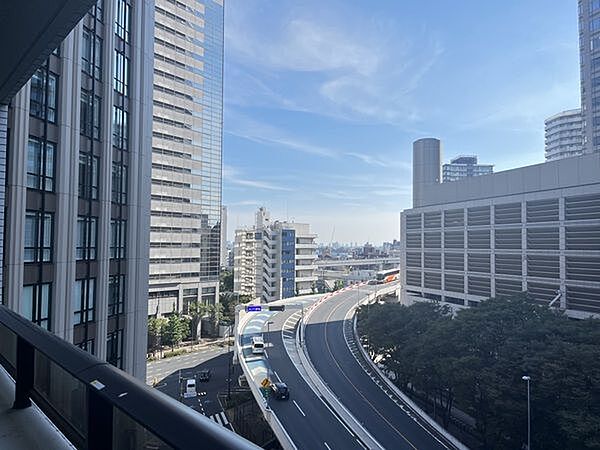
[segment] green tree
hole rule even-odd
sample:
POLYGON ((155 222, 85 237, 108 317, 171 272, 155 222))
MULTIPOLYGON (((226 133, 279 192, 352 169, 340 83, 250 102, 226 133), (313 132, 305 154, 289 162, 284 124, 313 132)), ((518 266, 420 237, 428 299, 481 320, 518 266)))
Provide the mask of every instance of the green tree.
POLYGON ((165 345, 169 345, 173 350, 176 345, 178 345, 181 343, 185 334, 185 322, 182 318, 178 313, 172 313, 168 318, 166 323, 163 328, 162 340, 165 345))
POLYGON ((187 304, 187 313, 189 320, 187 323, 190 333, 191 339, 195 341, 200 338, 200 333, 201 319, 206 316, 209 312, 209 306, 201 301, 200 300, 196 300, 187 304))
POLYGON ((232 271, 223 270, 220 275, 220 292, 232 292, 233 290, 234 284, 233 282, 234 276, 232 271))
POLYGON ((148 351, 153 353, 160 347, 161 343, 161 334, 164 327, 167 321, 163 318, 158 318, 152 317, 148 319, 148 351))

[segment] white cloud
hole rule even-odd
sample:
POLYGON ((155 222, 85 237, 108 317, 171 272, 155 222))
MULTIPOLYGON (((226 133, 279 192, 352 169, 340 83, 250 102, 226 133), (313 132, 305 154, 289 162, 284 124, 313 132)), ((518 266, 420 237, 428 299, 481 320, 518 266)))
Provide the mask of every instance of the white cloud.
POLYGON ((245 79, 253 89, 246 92, 237 89, 238 95, 230 100, 232 104, 246 105, 250 103, 264 105, 262 95, 269 99, 272 107, 302 111, 349 120, 409 125, 420 117, 419 111, 410 97, 442 53, 442 48, 429 31, 422 30, 422 35, 406 36, 400 34, 398 23, 382 27, 382 22, 391 22, 387 18, 379 20, 372 17, 360 17, 360 21, 343 16, 334 6, 319 3, 318 13, 310 4, 301 9, 293 2, 279 4, 282 9, 289 8, 289 15, 281 14, 276 23, 269 23, 269 14, 261 14, 262 2, 235 2, 235 7, 230 7, 226 37, 235 84, 245 79), (291 86, 283 83, 276 74, 282 74, 281 80, 289 79, 285 72, 302 74, 309 72, 291 86), (260 78, 269 77, 273 83, 268 86, 255 80, 244 72, 261 73, 260 78), (235 65, 240 65, 244 70, 238 70, 235 65), (248 92, 256 96, 253 100, 248 92))
POLYGON ((231 166, 225 165, 223 167, 223 178, 225 182, 236 185, 258 189, 274 191, 291 191, 293 189, 283 186, 267 181, 245 178, 240 170, 231 166))

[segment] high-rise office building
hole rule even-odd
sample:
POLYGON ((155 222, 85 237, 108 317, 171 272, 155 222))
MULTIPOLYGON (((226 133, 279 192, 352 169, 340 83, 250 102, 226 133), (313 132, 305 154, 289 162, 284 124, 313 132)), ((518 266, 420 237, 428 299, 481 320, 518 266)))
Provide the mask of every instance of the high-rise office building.
POLYGON ((467 177, 471 177, 490 174, 493 173, 493 165, 488 165, 478 164, 478 160, 477 156, 471 155, 468 156, 462 155, 452 159, 449 163, 442 165, 442 170, 443 182, 447 182, 456 181, 467 177))
POLYGON ((580 155, 583 153, 582 137, 582 118, 580 109, 573 109, 560 112, 550 117, 545 120, 545 155, 546 161, 550 161, 580 155))
POLYGON ((584 152, 595 152, 600 151, 600 1, 594 0, 579 0, 579 24, 581 99, 583 144, 584 152))
POLYGON ((9 138, 6 185, 4 268, 4 303, 41 326, 138 377, 144 377, 146 364, 149 208, 151 155, 151 105, 154 8, 151 1, 114 0, 97 2, 13 99, 8 110, 8 130, 9 138))
POLYGON ((152 191, 151 214, 149 314, 159 314, 185 310, 186 304, 197 301, 212 304, 218 301, 221 229, 221 187, 223 56, 223 27, 224 13, 222 0, 156 0, 154 59, 154 97, 152 151, 152 191))
POLYGON ((313 293, 317 282, 315 259, 316 261, 316 234, 311 233, 309 224, 289 222, 271 221, 270 215, 264 207, 257 211, 255 226, 251 228, 236 230, 234 249, 234 292, 260 298, 266 302, 300 295, 313 293))
POLYGON ((486 298, 514 294, 526 291, 538 302, 548 305, 551 301, 574 317, 600 316, 600 153, 589 154, 496 173, 482 178, 466 178, 452 183, 451 190, 434 176, 440 171, 441 145, 438 139, 425 139, 414 142, 413 160, 421 163, 413 167, 413 188, 418 194, 411 209, 403 211, 401 219, 402 244, 401 285, 403 302, 427 299, 463 306, 471 306, 486 298))
POLYGON ((220 259, 220 267, 228 267, 228 259, 227 236, 227 207, 222 205, 221 212, 221 243, 220 252, 221 250, 220 259))

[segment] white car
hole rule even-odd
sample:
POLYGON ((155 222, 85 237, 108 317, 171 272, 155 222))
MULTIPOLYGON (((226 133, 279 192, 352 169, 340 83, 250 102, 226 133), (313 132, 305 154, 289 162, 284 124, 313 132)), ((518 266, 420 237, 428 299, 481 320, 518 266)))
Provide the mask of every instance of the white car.
POLYGON ((195 397, 197 396, 196 385, 195 379, 191 378, 186 380, 186 387, 184 393, 184 398, 190 398, 195 397))

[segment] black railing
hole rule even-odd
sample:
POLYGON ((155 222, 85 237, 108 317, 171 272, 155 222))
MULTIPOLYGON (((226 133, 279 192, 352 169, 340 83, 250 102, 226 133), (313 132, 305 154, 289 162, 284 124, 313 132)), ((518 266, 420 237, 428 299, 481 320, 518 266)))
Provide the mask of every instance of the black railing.
POLYGON ((42 411, 77 448, 90 450, 155 449, 258 449, 255 445, 211 420, 123 372, 35 325, 0 304, 0 363, 16 382, 14 408, 19 409, 29 407, 32 399, 42 411))

